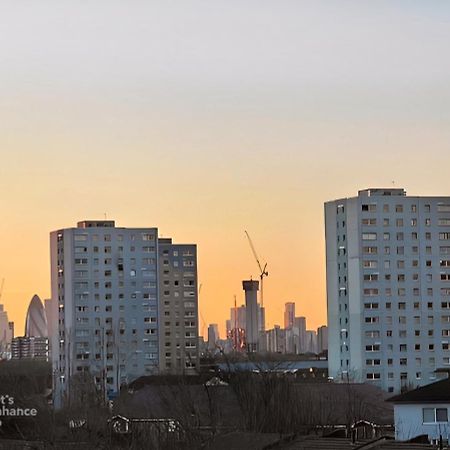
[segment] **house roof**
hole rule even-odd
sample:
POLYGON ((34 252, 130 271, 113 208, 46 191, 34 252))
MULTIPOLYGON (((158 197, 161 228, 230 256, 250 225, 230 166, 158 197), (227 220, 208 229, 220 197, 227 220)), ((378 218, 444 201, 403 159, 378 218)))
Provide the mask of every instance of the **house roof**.
POLYGON ((450 378, 448 378, 443 380, 424 386, 397 396, 392 397, 387 400, 388 401, 396 403, 417 403, 440 402, 450 402, 450 378))

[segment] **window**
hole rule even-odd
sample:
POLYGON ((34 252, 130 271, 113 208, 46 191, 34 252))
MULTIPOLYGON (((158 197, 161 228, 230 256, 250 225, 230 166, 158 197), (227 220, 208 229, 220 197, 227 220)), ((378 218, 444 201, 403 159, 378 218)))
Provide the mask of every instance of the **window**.
POLYGON ((362 235, 362 239, 365 240, 376 240, 377 238, 377 233, 363 233, 362 235))
MULTIPOLYGON (((378 274, 365 274, 363 278, 365 282, 366 281, 378 281, 378 274)), ((194 284, 190 284, 189 286, 193 285, 194 284)), ((184 284, 184 286, 186 286, 188 285, 184 284)))
POLYGON ((379 380, 380 378, 380 373, 367 373, 366 376, 367 379, 370 380, 379 380))
POLYGON ((448 422, 448 409, 446 408, 423 408, 423 422, 424 424, 429 423, 437 423, 448 422))
POLYGON ((439 218, 438 221, 438 226, 450 226, 450 218, 439 218))
POLYGON ((377 261, 369 260, 371 261, 363 261, 363 267, 366 268, 377 268, 377 261))
POLYGON ((362 204, 362 211, 367 212, 376 212, 376 204, 362 204))
POLYGON ((371 331, 366 331, 365 333, 365 337, 370 338, 379 338, 380 336, 380 332, 377 330, 373 330, 371 331))
POLYGON ((374 344, 370 345, 366 345, 366 350, 367 352, 371 352, 380 351, 380 345, 378 344, 374 344))
POLYGON ((375 316, 376 317, 366 317, 365 319, 365 323, 378 323, 379 321, 379 317, 375 316))
POLYGON ((396 205, 395 210, 398 213, 402 213, 403 211, 403 205, 396 205))
POLYGON ((439 234, 439 240, 450 240, 450 232, 442 232, 440 233, 439 234))
POLYGON ((378 295, 378 289, 374 288, 372 289, 364 289, 364 295, 367 296, 374 296, 378 295))
POLYGON ((437 207, 437 211, 440 212, 450 212, 450 204, 438 204, 437 207))

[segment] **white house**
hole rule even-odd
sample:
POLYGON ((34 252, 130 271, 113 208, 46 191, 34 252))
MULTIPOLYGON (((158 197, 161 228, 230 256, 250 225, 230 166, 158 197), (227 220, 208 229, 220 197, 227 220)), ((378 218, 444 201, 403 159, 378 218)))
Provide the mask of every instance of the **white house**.
POLYGON ((388 400, 394 403, 395 429, 396 440, 402 441, 406 441, 421 435, 427 435, 430 441, 436 441, 442 436, 443 441, 450 441, 450 426, 449 422, 450 408, 450 379, 445 379, 435 383, 410 391, 404 394, 393 397, 388 400))

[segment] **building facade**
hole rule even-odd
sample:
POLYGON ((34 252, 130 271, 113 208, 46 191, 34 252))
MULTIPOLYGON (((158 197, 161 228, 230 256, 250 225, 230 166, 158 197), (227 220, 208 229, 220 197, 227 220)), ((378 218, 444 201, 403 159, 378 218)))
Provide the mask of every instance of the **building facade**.
POLYGON ((57 317, 58 325, 53 330, 51 341, 54 378, 55 405, 59 407, 70 394, 70 381, 75 374, 89 371, 107 398, 117 395, 121 385, 126 385, 138 377, 172 369, 173 358, 179 357, 180 363, 174 365, 181 371, 196 366, 198 334, 197 328, 196 252, 183 256, 183 250, 166 240, 159 241, 157 228, 116 228, 114 221, 83 221, 75 228, 68 228, 52 232, 50 236, 52 300, 49 304, 52 309, 51 317, 57 317), (192 274, 189 278, 189 289, 185 289, 183 269, 188 267, 192 274), (194 326, 184 327, 186 312, 192 310, 193 318, 188 319, 194 326), (188 358, 184 350, 191 340, 194 354, 188 358), (186 327, 191 334, 187 337, 186 327), (172 346, 175 351, 172 359, 172 346), (193 293, 186 296, 185 291, 193 293))
POLYGON ((375 384, 390 392, 398 392, 409 387, 428 384, 436 379, 435 369, 450 366, 450 197, 427 197, 407 196, 403 188, 387 189, 368 189, 360 191, 357 197, 341 199, 325 203, 325 212, 329 363, 329 374, 336 379, 362 381, 375 384))

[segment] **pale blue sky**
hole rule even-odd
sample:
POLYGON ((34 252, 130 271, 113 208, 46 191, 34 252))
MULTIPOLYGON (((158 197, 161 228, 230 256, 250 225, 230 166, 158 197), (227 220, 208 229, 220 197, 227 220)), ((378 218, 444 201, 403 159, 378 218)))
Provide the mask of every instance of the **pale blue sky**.
POLYGON ((9 280, 6 293, 18 305, 17 318, 34 292, 48 296, 48 231, 106 211, 122 225, 157 225, 178 240, 198 242, 201 252, 202 282, 207 321, 222 323, 242 278, 256 272, 242 230, 247 228, 273 268, 266 292, 275 309, 268 311, 269 321, 277 321, 284 301, 297 300, 318 326, 325 318, 323 250, 323 201, 355 194, 358 189, 376 185, 389 185, 393 179, 412 194, 450 194, 450 57, 450 3, 446 1, 145 1, 13 1, 0 2, 0 188, 3 193, 0 250, 0 274, 9 280), (23 271, 23 255, 27 253, 30 269, 23 271), (297 256, 306 253, 313 255, 306 263, 297 256), (148 199, 149 209, 140 208, 142 198, 148 199), (34 234, 26 234, 31 216, 34 234), (21 236, 16 244, 8 236, 21 236), (163 196, 153 194, 163 187, 163 196))

